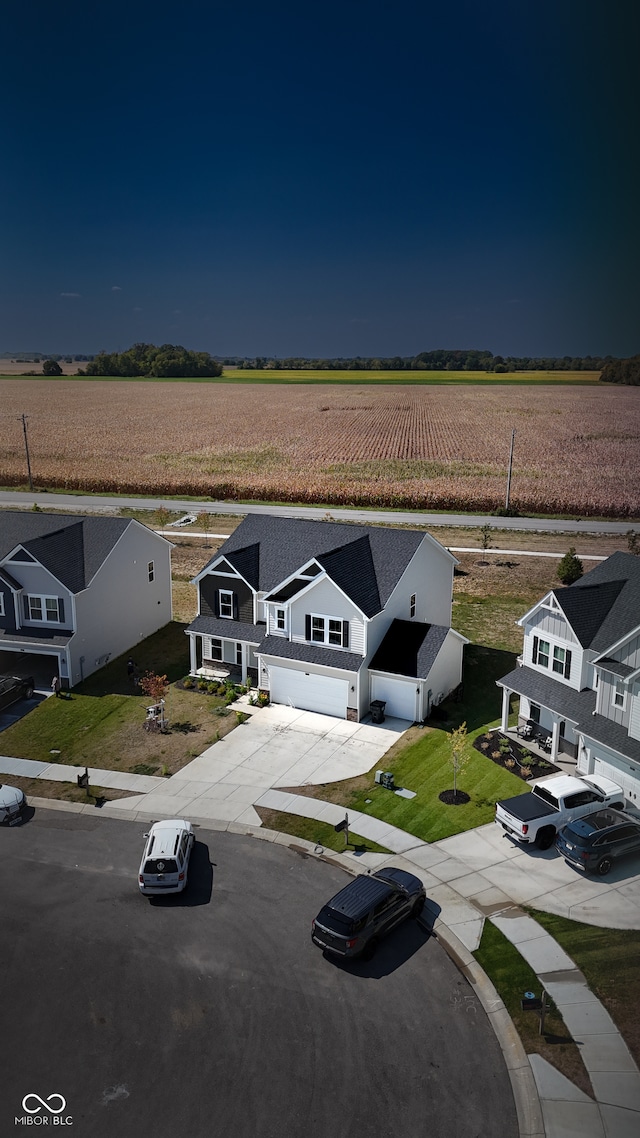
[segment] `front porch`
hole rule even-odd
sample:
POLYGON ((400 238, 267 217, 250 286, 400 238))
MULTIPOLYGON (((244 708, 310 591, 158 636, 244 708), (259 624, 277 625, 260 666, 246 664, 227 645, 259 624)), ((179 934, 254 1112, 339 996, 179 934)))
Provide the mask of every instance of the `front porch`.
POLYGON ((577 743, 566 737, 566 733, 574 734, 575 724, 561 714, 546 706, 536 704, 511 688, 503 686, 502 699, 501 731, 512 738, 516 738, 535 755, 540 758, 546 759, 566 772, 575 771, 577 756, 577 743), (510 711, 511 696, 517 696, 521 703, 516 725, 509 725, 510 711), (523 700, 526 700, 525 707, 529 714, 525 714, 522 709, 523 700))

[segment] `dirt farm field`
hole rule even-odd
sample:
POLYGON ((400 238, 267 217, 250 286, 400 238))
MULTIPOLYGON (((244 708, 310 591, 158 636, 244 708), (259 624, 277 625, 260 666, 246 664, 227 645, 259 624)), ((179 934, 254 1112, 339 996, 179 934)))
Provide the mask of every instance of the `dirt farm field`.
POLYGON ((27 413, 34 485, 101 492, 135 492, 321 503, 492 510, 503 503, 511 428, 517 429, 511 503, 523 511, 614 516, 640 516, 640 390, 627 387, 367 387, 154 383, 66 380, 0 380, 0 485, 25 485, 26 469, 20 414, 27 413))

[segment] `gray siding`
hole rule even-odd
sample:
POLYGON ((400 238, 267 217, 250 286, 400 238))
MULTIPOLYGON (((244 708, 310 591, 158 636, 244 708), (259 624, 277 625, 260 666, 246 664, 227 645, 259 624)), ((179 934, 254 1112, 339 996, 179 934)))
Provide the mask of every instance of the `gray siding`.
POLYGON ((220 574, 211 573, 202 578, 199 583, 200 595, 200 611, 202 615, 208 615, 219 617, 218 598, 218 590, 222 589, 233 592, 237 606, 237 616, 234 611, 234 619, 247 623, 253 623, 253 594, 250 588, 242 579, 220 574))
POLYGON ((635 669, 640 667, 640 634, 616 652, 611 654, 611 658, 615 659, 635 669))
POLYGON ((628 730, 630 713, 630 693, 626 691, 625 707, 621 708, 614 705, 613 700, 615 689, 616 677, 610 673, 601 671, 599 684, 597 710, 601 714, 628 730))
POLYGON ((544 608, 533 616, 531 620, 527 622, 527 631, 535 631, 536 635, 540 635, 546 633, 560 640, 565 640, 571 643, 577 643, 576 639, 565 618, 560 613, 556 614, 544 608))
POLYGON ((14 595, 11 589, 0 581, 0 594, 3 598, 3 605, 0 605, 0 609, 4 608, 4 616, 0 615, 0 628, 11 631, 14 631, 16 627, 15 614, 14 595))

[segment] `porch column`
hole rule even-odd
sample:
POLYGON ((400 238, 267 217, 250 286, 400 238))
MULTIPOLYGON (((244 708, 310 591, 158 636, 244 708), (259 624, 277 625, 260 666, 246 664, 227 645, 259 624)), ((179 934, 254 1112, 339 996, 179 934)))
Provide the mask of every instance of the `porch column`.
POLYGON ((558 754, 559 732, 559 719, 554 718, 552 726, 552 736, 550 757, 553 763, 557 758, 558 754))
POLYGON ((249 648, 247 644, 243 643, 241 645, 241 654, 242 684, 245 685, 247 680, 247 661, 249 648))
POLYGON ((508 728, 509 710, 510 690, 503 686, 502 697, 502 714, 501 729, 504 734, 508 728))
POLYGON ((190 653, 190 670, 192 674, 195 674, 197 670, 197 662, 196 639, 195 635, 191 634, 189 637, 190 653))

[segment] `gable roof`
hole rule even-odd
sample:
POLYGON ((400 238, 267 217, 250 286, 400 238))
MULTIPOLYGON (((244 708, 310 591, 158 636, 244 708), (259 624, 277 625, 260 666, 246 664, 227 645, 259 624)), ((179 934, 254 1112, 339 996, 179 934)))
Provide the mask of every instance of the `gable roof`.
POLYGON ((554 595, 582 646, 602 653, 630 633, 640 625, 640 558, 628 553, 616 552, 591 570, 571 586, 561 589, 554 590, 554 595))
MULTIPOLYGON (((17 511, 3 511, 0 515, 0 560, 6 557, 18 546, 22 547, 73 593, 78 593, 87 587, 125 531, 129 526, 138 524, 132 519, 70 515, 56 515, 17 511)), ((5 567, 5 572, 12 566, 9 561, 5 567)))
MULTIPOLYGON (((373 616, 383 608, 401 576, 425 537, 425 532, 410 531, 250 514, 243 521, 215 555, 203 573, 223 555, 232 563, 255 590, 270 592, 311 560, 315 559, 344 593, 368 616, 373 616)), ((441 547, 446 557, 456 560, 441 547)))

